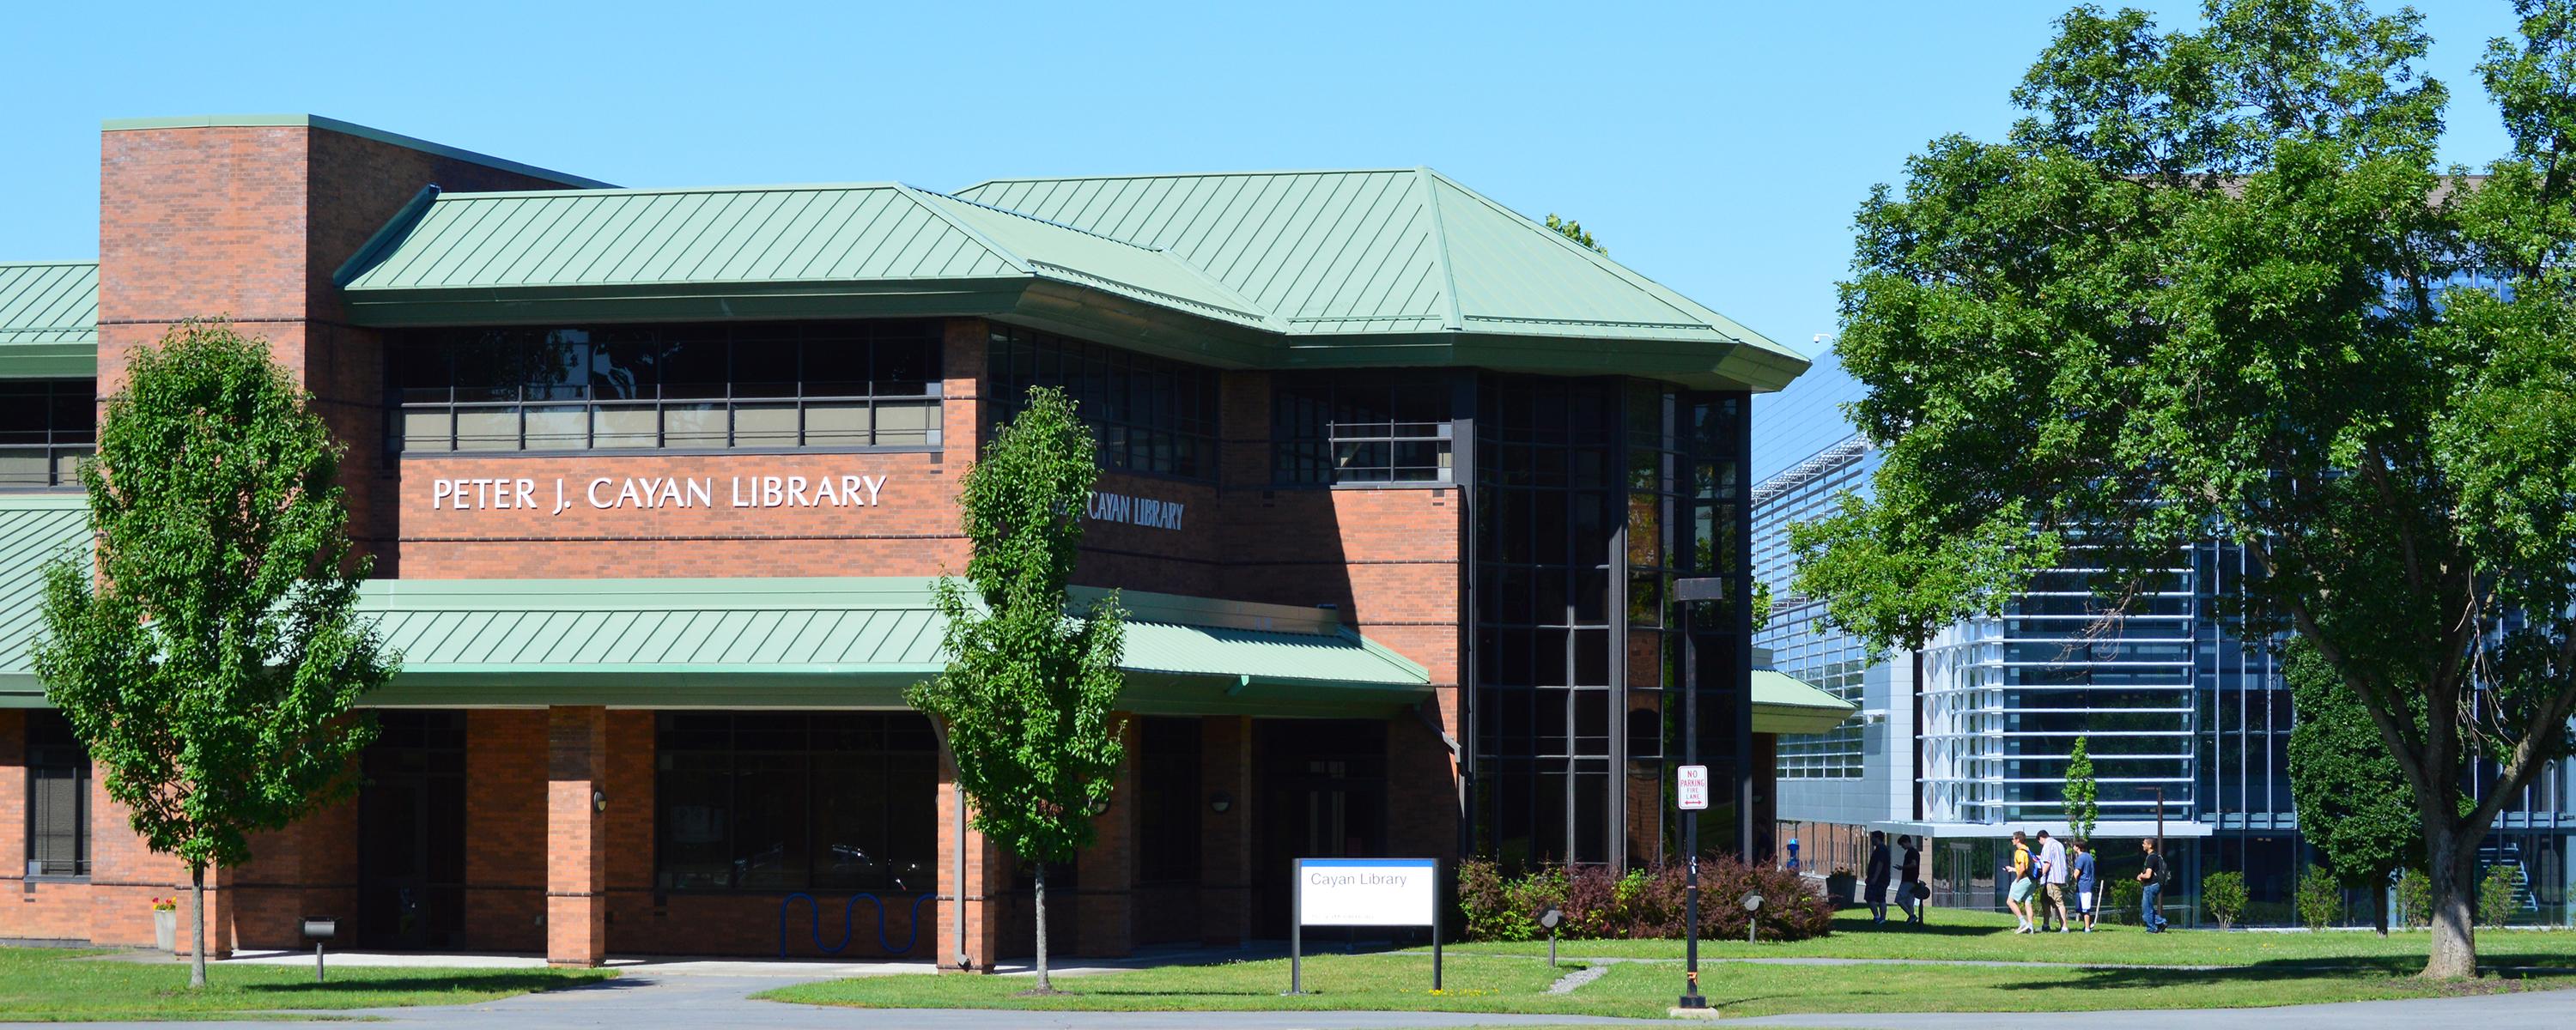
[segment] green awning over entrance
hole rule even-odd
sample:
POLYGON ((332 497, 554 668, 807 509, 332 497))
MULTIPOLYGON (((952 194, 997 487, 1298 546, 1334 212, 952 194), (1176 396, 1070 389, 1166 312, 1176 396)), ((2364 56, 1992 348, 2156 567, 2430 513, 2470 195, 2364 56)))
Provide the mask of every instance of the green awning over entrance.
POLYGON ((1833 729, 1858 710, 1858 706, 1776 670, 1758 669, 1752 671, 1753 731, 1759 733, 1784 734, 1814 734, 1833 729))
MULTIPOLYGON (((390 647, 403 653, 403 673, 364 703, 389 707, 592 704, 633 707, 903 707, 903 689, 940 671, 941 620, 931 605, 932 579, 912 577, 856 578, 568 580, 393 580, 368 583, 361 597, 390 647)), ((1385 715, 1431 696, 1426 670, 1344 628, 1329 611, 1129 592, 1121 600, 1130 613, 1122 707, 1145 714, 1385 715)))

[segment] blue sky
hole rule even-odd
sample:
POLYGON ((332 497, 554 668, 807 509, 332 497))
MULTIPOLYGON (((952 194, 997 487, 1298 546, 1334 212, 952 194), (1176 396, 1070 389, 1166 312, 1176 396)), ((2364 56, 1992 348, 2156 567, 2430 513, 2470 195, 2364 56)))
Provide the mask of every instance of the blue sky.
MULTIPOLYGON (((1410 4, 1406 3, 944 4, 89 4, 60 0, 21 7, 1 48, 0 260, 94 257, 99 121, 122 116, 309 111, 630 186, 896 180, 944 191, 1003 175, 1429 165, 1534 217, 1553 211, 1582 220, 1621 261, 1797 349, 1833 329, 1833 285, 1847 268, 1849 215, 1872 183, 1895 179, 1905 156, 1945 131, 1995 137, 2013 116, 2006 98, 2065 3, 1410 4)), ((2512 27, 2504 0, 2452 0, 2429 6, 2437 47, 2429 70, 2455 88, 2449 159, 2480 162, 2502 150, 2501 130, 2469 72, 2486 39, 2512 27)), ((2153 3, 2170 25, 2190 24, 2198 4, 2153 3)))

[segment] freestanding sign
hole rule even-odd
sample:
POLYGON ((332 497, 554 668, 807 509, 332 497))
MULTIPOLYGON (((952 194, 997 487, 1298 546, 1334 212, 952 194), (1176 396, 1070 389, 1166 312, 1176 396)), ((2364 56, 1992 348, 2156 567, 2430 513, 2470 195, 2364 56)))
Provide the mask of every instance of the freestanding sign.
POLYGON ((1678 808, 1689 812, 1708 809, 1708 771, 1706 765, 1684 765, 1679 767, 1678 792, 1678 808))
POLYGON ((1291 938, 1292 978, 1289 994, 1302 994, 1302 928, 1308 926, 1429 927, 1433 935, 1433 990, 1442 989, 1442 962, 1439 911, 1439 868, 1437 859, 1304 858, 1295 860, 1291 938))

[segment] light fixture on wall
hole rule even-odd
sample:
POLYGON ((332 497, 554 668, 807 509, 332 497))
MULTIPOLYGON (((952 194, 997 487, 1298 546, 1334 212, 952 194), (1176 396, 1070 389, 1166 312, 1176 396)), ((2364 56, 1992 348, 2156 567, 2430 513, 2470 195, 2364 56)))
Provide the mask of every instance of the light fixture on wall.
POLYGON ((1108 797, 1104 796, 1089 801, 1086 806, 1086 811, 1090 816, 1097 817, 1106 813, 1110 807, 1110 801, 1108 797))
POLYGON ((1227 813, 1233 805, 1233 800, 1230 794, 1224 791, 1218 791, 1211 794, 1208 799, 1208 803, 1212 812, 1219 814, 1227 813))
POLYGON ((607 805, 607 801, 604 791, 595 789, 593 793, 592 802, 596 811, 604 812, 607 805))

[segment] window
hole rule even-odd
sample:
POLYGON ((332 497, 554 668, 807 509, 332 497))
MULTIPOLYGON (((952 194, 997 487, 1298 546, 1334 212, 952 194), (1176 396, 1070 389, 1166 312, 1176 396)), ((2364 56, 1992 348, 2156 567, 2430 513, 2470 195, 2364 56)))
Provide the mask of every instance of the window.
POLYGON ((926 891, 934 889, 936 756, 930 723, 917 713, 735 712, 664 712, 658 716, 656 883, 663 890, 863 890, 926 891))
POLYGON ((500 451, 929 448, 940 446, 941 330, 932 320, 542 329, 449 330, 417 335, 398 343, 388 362, 391 447, 405 453, 500 451))
POLYGON ((1150 883, 1197 883, 1201 874, 1201 811, 1206 799, 1201 796, 1201 720, 1196 718, 1152 717, 1140 720, 1139 787, 1139 881, 1150 883))
POLYGON ((1061 387, 1076 404, 1078 416, 1098 434, 1100 467, 1212 481, 1217 476, 1218 371, 1013 327, 997 327, 991 336, 989 358, 997 421, 1010 418, 1025 406, 1028 390, 1037 386, 1061 387))
POLYGON ((27 765, 29 784, 27 870, 37 876, 87 876, 90 871, 88 802, 90 771, 89 757, 64 718, 54 711, 30 711, 27 721, 27 765))
POLYGON ((1368 383, 1303 384, 1283 381, 1274 395, 1274 479, 1282 485, 1327 485, 1339 483, 1449 483, 1452 461, 1449 386, 1435 378, 1387 380, 1375 377, 1368 383))
POLYGON ((95 451, 96 387, 94 378, 55 380, 0 380, 0 487, 41 487, 77 485, 77 464, 95 451))

